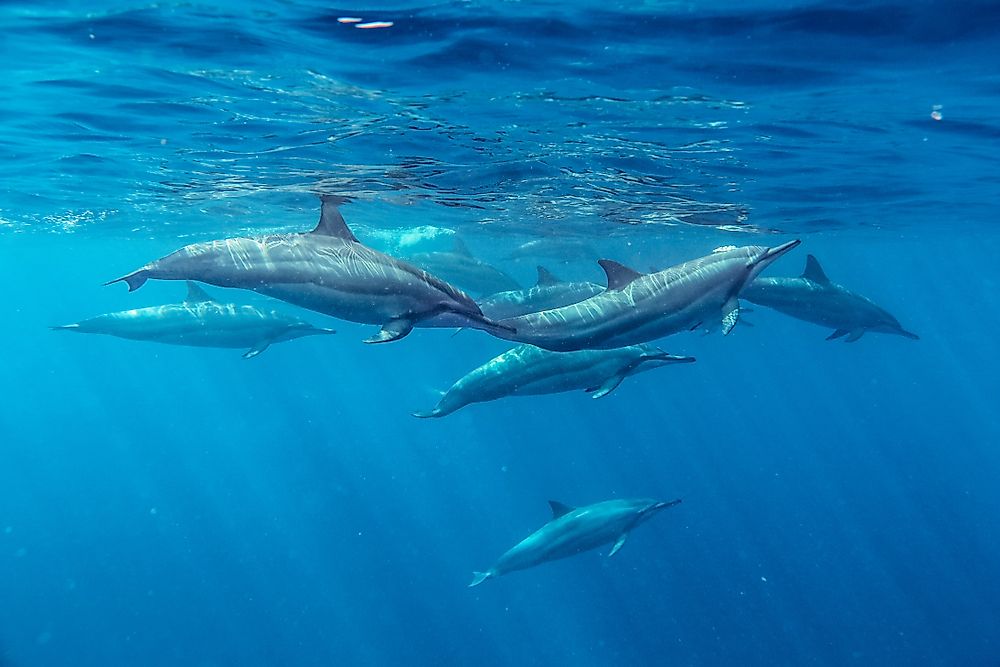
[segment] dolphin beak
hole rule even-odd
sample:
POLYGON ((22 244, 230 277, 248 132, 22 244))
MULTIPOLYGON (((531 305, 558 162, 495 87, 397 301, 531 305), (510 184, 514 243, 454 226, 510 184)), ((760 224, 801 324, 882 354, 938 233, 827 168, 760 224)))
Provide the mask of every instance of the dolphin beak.
POLYGON ((695 357, 674 355, 658 349, 658 351, 647 356, 645 360, 654 360, 669 363, 691 363, 696 361, 695 357))
POLYGON ((772 260, 776 259, 799 245, 802 241, 796 239, 775 247, 769 248, 762 259, 765 260, 772 260))
POLYGON ((656 511, 674 506, 680 504, 682 501, 682 499, 674 499, 676 500, 659 502, 653 505, 650 509, 650 511, 656 511))

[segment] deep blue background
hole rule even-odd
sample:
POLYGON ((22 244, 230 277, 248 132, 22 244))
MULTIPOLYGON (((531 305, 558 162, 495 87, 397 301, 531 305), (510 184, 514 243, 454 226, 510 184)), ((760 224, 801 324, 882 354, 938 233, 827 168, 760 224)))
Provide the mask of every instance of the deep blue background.
MULTIPOLYGON (((998 24, 994 3, 698 4, 452 3, 337 8, 279 2, 225 5, 5 5, 0 11, 0 280, 6 288, 0 340, 0 665, 614 664, 996 664, 1000 659, 1000 458, 996 410, 1000 264, 996 260, 998 24), (135 294, 100 284, 188 242, 244 233, 304 230, 315 223, 319 190, 354 194, 345 214, 363 240, 397 253, 444 246, 456 229, 476 252, 530 282, 535 261, 504 261, 509 249, 529 239, 583 239, 595 252, 645 269, 702 255, 718 245, 805 240, 770 273, 798 275, 808 251, 818 256, 831 278, 871 296, 922 336, 919 342, 872 334, 851 345, 823 341, 828 331, 759 309, 730 337, 682 334, 661 343, 672 352, 697 355, 698 364, 643 373, 600 402, 573 393, 472 406, 444 420, 417 421, 408 412, 432 405, 436 391, 507 346, 479 332, 420 331, 391 346, 364 347, 371 328, 336 322, 339 335, 277 345, 251 362, 231 350, 195 350, 49 332, 45 327, 110 310, 179 300, 182 285, 151 283, 135 294), (548 518, 547 498, 580 505, 617 496, 683 497, 685 502, 642 527, 612 560, 595 552, 466 589, 470 576, 548 518), (343 14, 396 22, 391 29, 363 31, 335 22, 343 14)), ((592 257, 544 261, 566 277, 600 279, 592 257)), ((215 290, 229 300, 255 300, 253 295, 215 290)))

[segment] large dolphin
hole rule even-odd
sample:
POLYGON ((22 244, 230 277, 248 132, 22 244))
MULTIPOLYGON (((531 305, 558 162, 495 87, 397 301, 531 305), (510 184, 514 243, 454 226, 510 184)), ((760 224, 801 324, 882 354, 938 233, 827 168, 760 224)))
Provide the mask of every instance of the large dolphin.
POLYGON ((896 334, 915 340, 919 339, 918 335, 904 329, 895 317, 869 299, 830 281, 816 258, 808 254, 804 272, 798 277, 757 278, 743 291, 742 296, 750 302, 771 308, 790 316, 834 329, 828 340, 846 336, 846 342, 855 342, 867 331, 896 334))
POLYGON ((776 247, 752 246, 720 249, 710 255, 686 262, 655 273, 643 274, 606 258, 598 262, 607 274, 608 289, 597 295, 573 305, 499 320, 508 329, 491 332, 498 337, 528 343, 554 351, 615 348, 645 342, 721 320, 723 333, 728 334, 739 320, 739 292, 768 265, 800 243, 795 239, 776 247))
POLYGON ((73 324, 51 327, 56 330, 103 334, 129 339, 198 347, 249 348, 243 358, 252 358, 264 351, 273 343, 291 340, 305 336, 336 333, 333 329, 318 328, 298 318, 250 305, 223 304, 215 300, 194 283, 189 281, 187 298, 184 302, 104 314, 73 324))
POLYGON ((382 325, 381 331, 365 342, 378 343, 399 339, 409 334, 414 327, 466 327, 492 331, 502 328, 484 316, 478 306, 467 294, 425 271, 361 244, 348 227, 337 208, 342 199, 323 195, 320 222, 312 232, 270 235, 256 238, 235 238, 192 244, 109 283, 125 281, 132 292, 151 278, 169 280, 191 279, 219 286, 249 289, 312 310, 349 321, 382 325))
POLYGON ((508 274, 497 268, 474 257, 465 244, 455 236, 453 250, 449 252, 438 251, 413 254, 408 259, 413 264, 433 273, 462 289, 478 295, 488 295, 503 291, 520 289, 518 282, 508 274))
POLYGON ((484 572, 475 572, 470 587, 476 586, 488 579, 574 555, 610 543, 614 545, 608 555, 612 556, 620 550, 631 530, 661 510, 681 503, 680 499, 664 502, 648 499, 622 499, 605 501, 578 508, 571 507, 555 501, 549 501, 553 515, 551 520, 501 556, 493 567, 484 572))
POLYGON ((470 372, 453 384, 433 410, 413 414, 422 418, 446 416, 471 403, 491 401, 508 396, 549 394, 584 389, 595 399, 611 393, 626 377, 669 364, 695 362, 693 357, 675 356, 651 345, 639 345, 606 350, 585 350, 569 352, 552 352, 530 345, 520 345, 500 355, 470 372))
POLYGON ((542 266, 537 266, 538 278, 536 284, 530 288, 500 292, 479 301, 480 308, 487 317, 495 320, 520 316, 525 314, 547 310, 577 303, 605 290, 602 286, 589 282, 567 282, 560 280, 542 266))

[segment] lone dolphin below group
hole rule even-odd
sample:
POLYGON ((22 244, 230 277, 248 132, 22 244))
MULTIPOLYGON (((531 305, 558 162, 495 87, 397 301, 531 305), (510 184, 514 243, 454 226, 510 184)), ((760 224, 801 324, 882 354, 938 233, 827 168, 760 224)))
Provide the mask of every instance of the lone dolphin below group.
POLYGON ((615 499, 576 508, 554 501, 549 501, 552 511, 552 519, 502 555, 490 569, 483 572, 475 572, 469 587, 477 586, 486 580, 570 556, 608 544, 614 544, 608 555, 613 556, 622 548, 631 530, 661 510, 681 503, 680 499, 665 502, 652 499, 615 499))
POLYGON ((270 235, 256 238, 233 238, 192 244, 108 283, 127 282, 130 291, 138 289, 149 279, 194 280, 218 286, 248 289, 312 310, 348 321, 381 325, 381 330, 365 342, 376 343, 397 340, 409 334, 414 327, 463 327, 512 333, 509 326, 499 325, 485 317, 476 302, 465 293, 421 269, 361 244, 347 226, 337 207, 343 199, 323 195, 320 222, 312 232, 270 235))

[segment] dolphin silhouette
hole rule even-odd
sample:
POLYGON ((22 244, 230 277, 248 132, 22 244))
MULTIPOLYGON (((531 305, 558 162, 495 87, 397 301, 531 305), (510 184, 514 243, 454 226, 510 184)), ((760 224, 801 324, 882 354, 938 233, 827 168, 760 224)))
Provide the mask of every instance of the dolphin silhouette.
POLYGON ((484 572, 474 572, 474 577, 469 587, 477 586, 487 579, 494 578, 514 571, 530 568, 543 563, 568 557, 613 542, 609 557, 618 552, 624 544, 630 531, 661 510, 681 503, 680 499, 664 502, 651 499, 616 499, 576 508, 554 501, 549 501, 553 515, 550 521, 503 554, 491 568, 484 572))
POLYGON ((568 306, 499 320, 499 324, 509 328, 490 332, 501 338, 531 344, 554 351, 615 348, 646 342, 682 331, 701 327, 706 322, 721 321, 723 333, 728 334, 738 321, 740 307, 738 298, 742 289, 768 265, 801 243, 795 239, 776 247, 751 246, 721 249, 709 255, 650 274, 644 274, 610 260, 598 261, 607 274, 607 290, 590 298, 568 306))
POLYGON ((446 416, 471 403, 491 401, 508 396, 549 394, 577 390, 587 391, 594 398, 600 398, 612 392, 626 377, 669 364, 694 362, 695 358, 672 355, 652 345, 639 345, 607 350, 584 350, 569 352, 552 352, 530 345, 520 345, 502 354, 471 371, 456 382, 444 395, 433 410, 413 414, 422 418, 446 416))
POLYGON ((846 336, 846 342, 855 342, 867 331, 895 334, 917 341, 919 336, 904 329, 895 317, 869 299, 829 280, 817 259, 812 255, 808 255, 803 273, 798 277, 757 278, 743 291, 742 296, 750 302, 771 308, 790 316, 834 329, 828 340, 846 336))
POLYGON ((266 350, 270 344, 312 335, 333 334, 334 329, 318 328, 296 317, 252 306, 219 303, 193 282, 187 281, 188 293, 185 302, 109 313, 86 319, 74 324, 51 327, 55 330, 102 334, 128 339, 188 346, 229 348, 249 348, 243 358, 252 358, 266 350))

